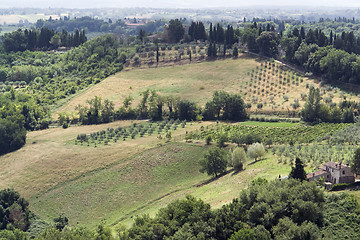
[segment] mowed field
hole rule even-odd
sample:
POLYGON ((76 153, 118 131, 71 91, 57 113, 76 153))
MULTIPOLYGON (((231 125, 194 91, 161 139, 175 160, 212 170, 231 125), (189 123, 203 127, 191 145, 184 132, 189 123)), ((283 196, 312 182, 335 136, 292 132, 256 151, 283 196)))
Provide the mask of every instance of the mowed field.
POLYGON ((2 164, 0 171, 0 189, 11 187, 20 192, 25 198, 29 200, 32 211, 38 216, 50 222, 54 217, 64 213, 70 220, 72 226, 86 226, 92 228, 103 221, 107 224, 115 227, 120 224, 130 225, 136 216, 144 214, 154 215, 158 209, 165 206, 172 201, 190 194, 200 198, 209 203, 214 207, 220 207, 234 198, 239 196, 240 191, 248 186, 249 181, 257 176, 262 176, 268 179, 275 179, 279 174, 286 175, 290 170, 290 166, 277 164, 270 153, 264 160, 247 166, 245 171, 235 174, 231 172, 213 181, 205 174, 199 172, 200 167, 198 162, 213 145, 207 146, 201 141, 186 143, 184 139, 186 131, 199 130, 201 126, 207 127, 215 122, 188 123, 185 127, 172 132, 172 140, 166 143, 164 139, 158 139, 156 135, 122 141, 96 147, 83 145, 74 145, 73 140, 79 133, 89 133, 113 127, 132 125, 133 121, 121 121, 108 124, 91 126, 79 126, 66 129, 58 128, 29 133, 27 143, 22 149, 0 157, 2 164))
POLYGON ((175 65, 170 67, 148 68, 140 68, 126 69, 109 77, 91 88, 87 91, 73 98, 55 113, 66 111, 71 113, 78 104, 85 105, 87 100, 99 95, 102 99, 108 99, 114 102, 116 108, 122 106, 124 99, 128 96, 134 97, 133 106, 134 108, 141 98, 140 93, 148 89, 156 90, 160 95, 170 95, 193 101, 203 106, 211 97, 215 90, 224 90, 231 93, 240 93, 240 82, 247 78, 247 73, 260 64, 258 60, 246 55, 242 55, 238 60, 229 59, 203 62, 184 65, 175 65))
MULTIPOLYGON (((107 78, 101 82, 79 93, 66 102, 54 112, 53 118, 57 120, 59 112, 73 112, 78 105, 87 105, 86 101, 98 96, 113 101, 116 109, 122 106, 124 100, 128 95, 133 98, 132 107, 136 107, 141 99, 141 93, 148 89, 153 90, 164 96, 173 96, 193 101, 202 106, 210 100, 214 91, 221 90, 241 95, 246 103, 251 103, 251 113, 289 112, 294 110, 292 106, 295 100, 299 101, 298 111, 304 106, 310 85, 321 89, 321 96, 331 102, 339 102, 345 99, 359 101, 359 93, 348 93, 325 84, 321 84, 318 80, 305 77, 278 62, 271 62, 243 53, 236 59, 231 58, 180 65, 154 67, 128 68, 107 78)), ((353 90, 359 89, 354 87, 353 90)))

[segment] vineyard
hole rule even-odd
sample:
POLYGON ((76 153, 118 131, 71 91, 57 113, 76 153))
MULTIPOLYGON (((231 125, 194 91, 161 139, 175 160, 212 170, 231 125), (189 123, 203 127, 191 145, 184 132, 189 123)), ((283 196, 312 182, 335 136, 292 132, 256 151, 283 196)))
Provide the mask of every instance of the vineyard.
POLYGON ((128 139, 133 139, 146 136, 146 135, 150 136, 153 134, 158 134, 158 138, 161 139, 164 137, 160 134, 165 134, 164 138, 171 141, 171 131, 176 131, 178 127, 185 128, 186 124, 186 121, 183 121, 171 119, 157 122, 139 123, 140 124, 134 123, 128 127, 124 127, 110 128, 89 134, 78 134, 76 138, 73 142, 75 145, 90 146, 108 145, 112 142, 115 143, 119 141, 125 141, 128 139))
POLYGON ((293 127, 280 127, 277 125, 276 127, 266 126, 268 127, 258 126, 237 125, 221 124, 220 123, 212 129, 202 129, 193 135, 200 138, 204 138, 209 135, 216 136, 223 135, 225 134, 228 140, 235 143, 246 143, 246 139, 250 137, 265 143, 270 142, 273 144, 300 143, 311 143, 315 141, 321 141, 327 137, 329 137, 338 132, 345 129, 347 127, 351 124, 341 124, 323 123, 312 126, 301 124, 297 124, 293 127))

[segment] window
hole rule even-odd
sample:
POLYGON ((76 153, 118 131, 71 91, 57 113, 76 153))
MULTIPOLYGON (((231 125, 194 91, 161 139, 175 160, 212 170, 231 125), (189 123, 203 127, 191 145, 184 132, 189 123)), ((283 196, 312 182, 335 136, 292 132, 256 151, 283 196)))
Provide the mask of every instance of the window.
POLYGON ((343 175, 345 175, 345 171, 343 171, 343 175))

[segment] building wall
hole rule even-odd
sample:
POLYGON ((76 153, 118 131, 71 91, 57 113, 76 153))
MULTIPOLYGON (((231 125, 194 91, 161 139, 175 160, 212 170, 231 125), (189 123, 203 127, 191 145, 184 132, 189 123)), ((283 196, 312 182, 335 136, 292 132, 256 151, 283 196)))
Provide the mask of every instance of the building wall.
POLYGON ((332 184, 345 183, 350 183, 355 181, 354 175, 349 167, 345 167, 341 169, 334 169, 330 168, 331 178, 330 182, 334 183, 332 184))

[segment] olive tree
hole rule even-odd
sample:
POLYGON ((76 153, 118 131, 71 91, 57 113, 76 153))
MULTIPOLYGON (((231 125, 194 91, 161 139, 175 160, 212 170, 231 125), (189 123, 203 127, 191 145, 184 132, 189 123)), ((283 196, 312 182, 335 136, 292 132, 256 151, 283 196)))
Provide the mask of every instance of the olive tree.
POLYGON ((258 143, 253 143, 253 144, 249 146, 248 151, 248 153, 247 151, 249 157, 254 159, 256 162, 258 159, 261 160, 261 157, 265 155, 265 149, 262 143, 260 143, 256 142, 258 143))
POLYGON ((241 171, 243 169, 243 165, 246 161, 247 160, 247 156, 244 149, 240 147, 237 147, 231 152, 230 165, 231 166, 237 171, 241 171))

